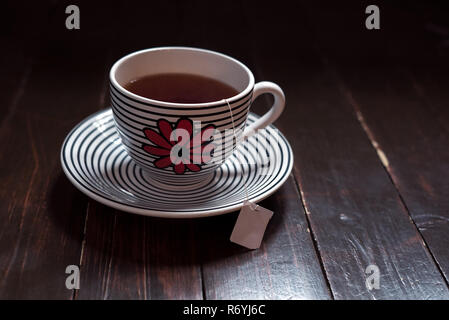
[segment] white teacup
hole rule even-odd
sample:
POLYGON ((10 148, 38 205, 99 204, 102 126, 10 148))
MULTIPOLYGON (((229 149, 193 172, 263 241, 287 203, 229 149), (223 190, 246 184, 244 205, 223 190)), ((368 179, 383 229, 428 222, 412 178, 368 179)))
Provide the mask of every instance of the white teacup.
POLYGON ((189 184, 198 182, 208 176, 232 154, 236 146, 234 133, 237 143, 276 120, 284 109, 285 97, 280 87, 272 82, 263 82, 255 83, 253 74, 244 64, 224 54, 202 49, 183 47, 159 47, 131 53, 117 61, 111 69, 110 74, 112 108, 117 130, 130 157, 155 179, 162 183, 177 184, 189 184), (126 84, 140 77, 163 73, 178 73, 198 75, 218 80, 236 89, 238 94, 225 100, 194 104, 187 104, 159 101, 139 96, 125 89, 126 84), (267 113, 251 125, 246 126, 246 120, 252 102, 262 93, 271 93, 274 97, 273 106, 267 113), (189 150, 185 152, 180 141, 185 132, 190 134, 189 150))

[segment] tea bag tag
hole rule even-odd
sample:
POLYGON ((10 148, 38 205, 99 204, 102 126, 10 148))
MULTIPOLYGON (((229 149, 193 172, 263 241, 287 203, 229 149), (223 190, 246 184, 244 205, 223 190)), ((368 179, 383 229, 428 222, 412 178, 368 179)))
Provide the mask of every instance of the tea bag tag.
POLYGON ((250 249, 256 249, 260 247, 267 225, 273 214, 273 212, 267 209, 252 203, 249 201, 245 201, 237 219, 237 220, 230 238, 230 241, 250 249))

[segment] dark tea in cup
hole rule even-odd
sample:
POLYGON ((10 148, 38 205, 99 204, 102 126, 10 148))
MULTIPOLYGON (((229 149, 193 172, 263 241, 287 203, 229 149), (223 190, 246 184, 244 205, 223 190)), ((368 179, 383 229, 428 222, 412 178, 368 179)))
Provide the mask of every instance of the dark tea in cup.
POLYGON ((174 103, 184 103, 191 104, 212 102, 230 98, 238 94, 237 90, 225 83, 208 77, 193 74, 175 73, 165 73, 161 74, 150 75, 131 80, 124 87, 129 91, 139 96, 155 100, 174 103))

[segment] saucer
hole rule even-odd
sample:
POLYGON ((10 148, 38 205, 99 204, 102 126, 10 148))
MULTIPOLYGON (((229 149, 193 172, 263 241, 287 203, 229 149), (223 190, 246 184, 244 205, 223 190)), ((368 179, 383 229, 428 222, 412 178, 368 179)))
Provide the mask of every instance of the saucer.
MULTIPOLYGON (((127 154, 116 131, 111 109, 106 109, 91 115, 76 126, 66 137, 61 150, 61 159, 63 170, 71 182, 81 191, 93 199, 108 206, 127 212, 149 216, 172 218, 192 218, 217 215, 239 210, 245 198, 257 203, 275 192, 288 178, 293 166, 293 156, 291 148, 285 137, 272 125, 260 130, 257 135, 252 136, 238 146, 232 155, 210 176, 198 183, 187 186, 178 186, 158 182, 146 174, 127 154)), ((249 124, 258 119, 257 115, 250 113, 247 120, 249 124)))

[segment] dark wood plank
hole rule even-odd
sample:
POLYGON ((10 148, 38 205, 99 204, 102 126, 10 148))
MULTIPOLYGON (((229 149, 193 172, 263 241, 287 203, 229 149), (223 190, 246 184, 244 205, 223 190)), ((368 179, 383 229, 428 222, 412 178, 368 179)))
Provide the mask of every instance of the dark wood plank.
MULTIPOLYGON (((376 61, 364 61, 352 67, 346 57, 330 57, 331 65, 338 70, 336 76, 342 92, 353 107, 367 135, 378 152, 385 168, 393 181, 407 208, 447 281, 449 273, 449 255, 445 246, 448 239, 448 207, 449 185, 446 181, 449 176, 449 154, 447 146, 449 141, 449 115, 447 104, 449 96, 445 85, 448 81, 449 54, 445 42, 449 36, 449 26, 447 25, 448 5, 443 3, 418 3, 404 6, 403 10, 389 6, 384 7, 388 14, 383 19, 388 32, 381 37, 395 44, 385 53, 377 38, 368 37, 375 48, 376 61)), ((362 39, 363 33, 355 34, 360 43, 366 42, 362 39)))
POLYGON ((31 70, 30 58, 17 52, 22 52, 21 47, 8 41, 5 43, 5 38, 0 40, 6 44, 4 47, 5 53, 1 55, 0 68, 2 71, 3 78, 1 82, 0 93, 0 102, 2 106, 0 109, 0 128, 2 127, 3 123, 8 121, 8 116, 13 114, 19 101, 23 95, 25 87, 28 81, 31 70))
POLYGON ((150 218, 112 210, 91 200, 89 205, 85 243, 83 249, 80 290, 77 295, 77 299, 202 299, 202 291, 200 265, 195 243, 196 233, 194 221, 150 218))
MULTIPOLYGON (((64 2, 45 12, 7 7, 17 13, 26 12, 26 19, 50 18, 50 38, 31 53, 2 55, 0 65, 9 70, 0 94, 4 107, 0 111, 0 239, 2 254, 0 258, 0 298, 71 298, 74 293, 64 288, 66 265, 81 263, 81 288, 76 294, 77 298, 125 299, 205 298, 331 298, 307 228, 309 224, 335 298, 448 298, 447 287, 400 199, 354 112, 354 104, 346 93, 351 93, 356 104, 364 105, 369 96, 363 93, 363 83, 354 83, 361 73, 342 72, 345 83, 338 81, 338 72, 363 61, 374 61, 372 66, 393 64, 392 57, 413 62, 417 55, 406 55, 423 44, 403 32, 365 34, 363 27, 363 3, 343 8, 321 3, 321 8, 313 3, 254 8, 253 4, 228 4, 220 8, 211 8, 206 1, 182 4, 151 3, 152 20, 144 6, 130 6, 125 2, 115 6, 103 6, 81 1, 82 29, 73 33, 64 29, 64 2), (240 59, 256 72, 256 78, 277 81, 287 94, 287 110, 278 123, 293 145, 296 159, 294 174, 299 183, 309 222, 305 216, 293 177, 275 196, 262 203, 276 212, 261 250, 248 252, 227 241, 236 215, 191 221, 152 219, 117 212, 87 199, 72 187, 61 173, 58 155, 62 139, 71 127, 93 111, 107 106, 107 70, 115 59, 133 50, 166 44, 191 45, 222 51, 240 59), (372 262, 381 270, 381 290, 368 291, 365 286, 365 267, 372 262), (339 62, 336 74, 320 57, 339 62), (380 61, 375 59, 382 50, 387 51, 380 61), (83 228, 87 210, 87 227, 83 228), (239 19, 231 18, 238 11, 239 19)), ((421 119, 406 117, 409 127, 429 128, 429 113, 443 115, 415 146, 425 151, 423 156, 413 154, 404 169, 394 171, 393 179, 409 209, 438 215, 437 221, 426 215, 422 223, 415 219, 441 266, 445 266, 444 240, 446 187, 437 179, 446 172, 445 133, 444 91, 429 83, 393 72, 393 81, 388 89, 378 77, 371 82, 387 95, 384 101, 404 102, 401 97, 411 89, 396 82, 402 78, 409 84, 414 81, 419 108, 413 106, 413 114, 421 119), (432 156, 432 147, 424 149, 429 137, 436 138, 438 151, 436 173, 421 162, 432 156), (425 184, 410 178, 410 173, 425 166, 425 184), (438 229, 430 242, 424 230, 438 229), (430 188, 435 201, 429 204, 430 188), (422 105, 430 106, 424 113, 422 105)), ((398 145, 408 141, 404 134, 392 141, 387 134, 390 126, 375 131, 391 167, 403 163, 400 156, 410 155, 410 149, 398 145)), ((25 43, 8 43, 8 52, 31 49, 41 40, 33 27, 25 43)), ((22 39, 31 29, 20 23, 0 28, 22 39)), ((369 128, 384 119, 369 108, 361 112, 369 128)), ((392 27, 395 10, 382 11, 386 27, 392 27)), ((433 54, 421 51, 419 57, 431 59, 433 54)), ((263 112, 263 98, 253 106, 263 112)))
MULTIPOLYGON (((285 42, 278 29, 255 23, 255 41, 269 40, 266 50, 254 50, 259 67, 259 78, 276 81, 284 88, 287 98, 286 110, 278 122, 280 128, 291 141, 295 154, 295 175, 298 180, 305 206, 333 294, 336 299, 430 299, 449 298, 449 293, 446 284, 396 191, 346 98, 339 91, 334 77, 319 57, 327 48, 328 42, 317 43, 318 38, 333 39, 347 28, 351 30, 353 20, 341 20, 342 10, 327 6, 325 10, 317 7, 300 10, 289 7, 282 8, 282 21, 296 20, 295 36, 302 41, 289 42, 289 50, 279 50, 285 42), (380 289, 369 291, 365 284, 366 277, 365 270, 369 264, 376 264, 380 270, 380 289)), ((259 13, 256 21, 264 21, 277 14, 272 9, 259 13)), ((287 28, 291 25, 280 23, 279 28, 287 28)))
POLYGON ((2 43, 2 49, 0 53, 0 69, 2 72, 0 91, 0 131, 3 123, 9 121, 11 117, 14 113, 18 103, 24 93, 24 89, 28 81, 32 66, 33 57, 38 53, 42 46, 43 39, 46 39, 48 32, 49 22, 45 21, 39 20, 38 16, 46 16, 47 12, 51 10, 53 6, 49 4, 38 4, 32 3, 28 5, 21 3, 14 4, 8 1, 2 7, 0 19, 0 40, 2 43), (40 21, 40 28, 27 28, 28 23, 37 25, 40 21))
POLYGON ((255 251, 246 249, 228 241, 238 215, 232 214, 205 219, 199 228, 201 239, 200 246, 202 254, 205 294, 207 299, 331 299, 311 238, 310 233, 294 179, 290 177, 283 187, 273 195, 261 203, 263 207, 273 210, 274 215, 268 226, 261 248, 255 251))
MULTIPOLYGON (((413 87, 413 83, 407 74, 400 68, 389 68, 378 71, 371 70, 369 79, 364 80, 364 90, 360 90, 360 82, 355 75, 347 70, 344 73, 344 86, 354 107, 360 114, 365 124, 370 138, 384 156, 384 165, 405 202, 408 210, 434 256, 447 278, 449 274, 449 257, 446 244, 449 240, 449 179, 449 133, 441 122, 445 118, 436 118, 431 107, 425 104, 413 87)), ((439 100, 432 106, 436 107, 440 104, 446 104, 448 100, 439 100)))
MULTIPOLYGON (((447 279, 449 257, 444 245, 447 239, 447 230, 448 186, 444 178, 449 173, 447 148, 448 142, 449 114, 446 106, 449 96, 444 85, 448 79, 448 53, 445 47, 445 40, 449 35, 447 20, 448 6, 441 3, 434 5, 422 3, 418 4, 411 3, 402 7, 387 5, 382 6, 384 14, 382 19, 385 32, 378 34, 367 33, 362 30, 352 31, 352 37, 359 46, 355 46, 350 43, 344 43, 349 50, 354 50, 354 54, 363 55, 364 47, 359 45, 369 43, 371 47, 370 54, 375 55, 376 59, 360 59, 354 63, 347 55, 335 54, 335 48, 324 53, 338 70, 336 79, 340 84, 340 89, 354 109, 360 121, 406 205, 408 210, 447 279), (385 43, 395 43, 385 51, 385 43)), ((323 43, 331 37, 320 37, 323 43)))
MULTIPOLYGON (((93 44, 88 48, 81 45, 88 37, 88 33, 69 34, 64 25, 64 7, 49 8, 42 5, 44 12, 38 9, 32 13, 49 23, 48 29, 40 36, 30 32, 36 39, 21 48, 26 51, 27 45, 39 43, 39 47, 34 49, 29 77, 18 90, 24 91, 16 98, 14 107, 9 107, 0 132, 0 241, 1 245, 0 268, 0 298, 71 299, 74 291, 65 288, 66 266, 79 264, 82 238, 87 199, 78 192, 63 175, 59 160, 60 147, 65 136, 75 123, 99 107, 104 80, 105 66, 96 62, 104 59, 104 50, 93 44)), ((16 17, 16 25, 27 24, 20 17, 16 17)))
POLYGON ((430 116, 432 116, 437 125, 447 132, 449 131, 449 108, 447 107, 449 99, 449 93, 446 89, 446 85, 449 81, 449 66, 447 61, 435 60, 433 64, 425 68, 418 68, 414 66, 405 66, 401 67, 401 72, 405 73, 408 82, 411 82, 416 97, 425 108, 430 116))

